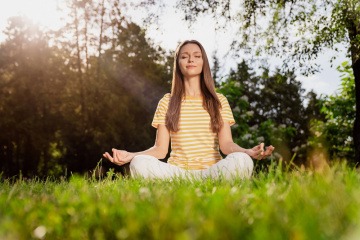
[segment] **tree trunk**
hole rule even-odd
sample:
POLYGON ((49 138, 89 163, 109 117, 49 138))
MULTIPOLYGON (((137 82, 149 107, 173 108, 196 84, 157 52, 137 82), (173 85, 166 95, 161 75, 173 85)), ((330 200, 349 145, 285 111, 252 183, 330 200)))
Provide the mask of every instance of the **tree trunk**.
POLYGON ((88 44, 89 40, 88 39, 88 34, 89 16, 88 9, 86 8, 86 4, 84 7, 84 24, 85 22, 84 30, 85 44, 84 42, 85 51, 86 71, 87 75, 89 71, 89 61, 88 44))
POLYGON ((348 17, 348 22, 347 26, 348 34, 350 41, 350 50, 352 62, 352 67, 354 75, 355 81, 355 89, 356 111, 353 132, 353 136, 355 152, 355 157, 354 162, 358 167, 360 163, 360 44, 359 40, 360 32, 360 26, 357 24, 359 19, 360 18, 356 19, 352 16, 358 16, 356 12, 352 12, 349 16, 348 12, 344 12, 348 17))
POLYGON ((100 73, 101 63, 101 55, 103 39, 103 33, 104 21, 105 9, 104 4, 104 0, 101 3, 101 11, 100 28, 99 38, 98 51, 98 60, 96 73, 96 77, 99 82, 100 73))
POLYGON ((354 74, 355 80, 355 88, 356 108, 356 115, 354 125, 353 135, 355 151, 355 162, 359 167, 360 165, 360 59, 357 59, 353 64, 352 66, 354 74))
POLYGON ((76 5, 75 7, 74 5, 75 25, 76 42, 77 60, 77 65, 78 77, 80 84, 80 101, 82 120, 82 126, 84 130, 85 128, 86 123, 86 119, 85 112, 86 114, 85 107, 85 98, 84 87, 82 71, 81 51, 80 44, 80 40, 79 21, 78 14, 76 5))

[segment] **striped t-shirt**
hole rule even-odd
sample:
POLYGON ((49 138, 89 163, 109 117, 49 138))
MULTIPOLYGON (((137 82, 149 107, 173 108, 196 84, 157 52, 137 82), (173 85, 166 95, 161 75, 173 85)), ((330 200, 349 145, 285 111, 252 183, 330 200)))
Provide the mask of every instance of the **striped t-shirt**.
MULTIPOLYGON (((219 150, 218 134, 212 132, 209 113, 202 107, 202 97, 195 98, 195 97, 186 96, 182 102, 181 107, 179 121, 179 130, 176 132, 170 132, 171 144, 171 151, 168 163, 190 170, 205 169, 222 159, 219 150)), ((165 119, 170 99, 170 94, 168 93, 159 101, 152 124, 153 127, 157 128, 159 124, 165 124, 165 119)), ((221 103, 222 107, 220 111, 223 121, 228 122, 230 126, 235 123, 232 112, 226 97, 221 94, 217 93, 217 95, 221 103)))

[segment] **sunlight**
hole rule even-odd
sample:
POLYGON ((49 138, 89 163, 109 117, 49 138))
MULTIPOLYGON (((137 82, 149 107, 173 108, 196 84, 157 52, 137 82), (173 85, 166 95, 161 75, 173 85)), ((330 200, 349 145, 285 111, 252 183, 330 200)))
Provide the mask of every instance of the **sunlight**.
POLYGON ((57 6, 62 2, 58 0, 13 0, 11 1, 7 1, 6 4, 1 4, 6 6, 0 6, 0 14, 2 17, 2 21, 6 21, 5 23, 1 23, 7 25, 7 19, 12 16, 25 16, 32 20, 34 23, 39 25, 45 28, 52 29, 57 29, 63 25, 63 20, 61 20, 62 13, 57 10, 57 6))
MULTIPOLYGON (((238 25, 229 25, 225 32, 215 29, 213 22, 214 20, 209 17, 204 16, 196 23, 194 23, 190 26, 182 21, 183 13, 177 9, 175 0, 168 0, 162 1, 166 7, 161 11, 159 18, 159 24, 148 24, 147 29, 147 36, 156 44, 168 50, 174 50, 179 42, 188 39, 197 39, 203 44, 208 54, 210 55, 216 52, 221 59, 221 66, 220 75, 226 75, 231 69, 235 69, 237 65, 243 58, 241 51, 238 57, 228 54, 232 41, 238 38, 238 25)), ((39 25, 46 29, 55 30, 65 25, 68 19, 67 12, 62 12, 57 10, 58 5, 62 9, 67 9, 63 0, 2 0, 0 3, 0 43, 7 38, 3 32, 8 25, 7 19, 12 16, 26 16, 39 25)), ((308 92, 313 90, 318 94, 334 94, 340 86, 340 75, 336 68, 342 62, 349 60, 346 56, 347 48, 336 46, 336 48, 345 49, 334 53, 327 49, 324 53, 319 53, 319 58, 313 62, 321 66, 321 72, 311 76, 302 76, 297 73, 299 79, 303 84, 304 89, 308 92), (328 61, 333 56, 338 56, 332 64, 328 61)), ((143 14, 138 8, 131 8, 126 11, 126 15, 131 16, 130 19, 141 25, 143 14)), ((274 68, 281 66, 281 60, 275 59, 269 59, 269 67, 274 68)), ((127 0, 125 2, 137 2, 140 0, 127 0)), ((265 54, 263 57, 270 57, 265 54)), ((155 9, 159 8, 156 5, 155 9)), ((91 30, 96 32, 96 29, 91 30)))

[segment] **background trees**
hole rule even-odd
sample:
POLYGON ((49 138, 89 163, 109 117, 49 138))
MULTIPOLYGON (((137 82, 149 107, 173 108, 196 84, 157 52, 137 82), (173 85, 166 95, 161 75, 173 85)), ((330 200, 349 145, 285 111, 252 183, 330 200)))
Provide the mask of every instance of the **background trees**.
POLYGON ((309 62, 318 56, 320 52, 329 48, 337 50, 338 43, 345 43, 348 47, 348 52, 351 59, 351 65, 355 81, 356 111, 353 132, 355 155, 354 162, 360 163, 360 23, 360 2, 356 0, 299 0, 283 1, 271 0, 267 1, 259 0, 247 0, 241 1, 241 7, 237 13, 230 7, 240 3, 228 0, 220 1, 188 1, 178 1, 178 7, 183 10, 185 14, 184 19, 188 21, 195 21, 197 16, 204 14, 211 14, 222 27, 234 22, 239 23, 239 32, 233 44, 235 51, 244 50, 256 56, 265 53, 284 58, 284 68, 293 69, 300 67, 305 73, 314 72, 318 68, 309 62))
POLYGON ((152 146, 154 139, 154 130, 150 127, 151 121, 158 99, 170 89, 168 83, 171 77, 171 61, 166 51, 152 46, 150 41, 146 39, 144 30, 137 25, 125 19, 116 1, 103 1, 98 5, 91 1, 69 1, 70 18, 66 26, 58 32, 43 32, 29 20, 18 17, 12 18, 6 32, 7 40, 0 45, 0 85, 1 96, 0 144, 1 170, 7 177, 21 173, 25 176, 63 175, 67 172, 83 172, 94 168, 101 157, 102 153, 112 147, 126 148, 130 151, 137 151, 152 146), (141 131, 134 131, 140 126, 149 126, 141 131))
POLYGON ((1 133, 1 153, 3 166, 2 170, 10 174, 19 173, 19 169, 26 169, 30 175, 40 172, 44 174, 52 163, 49 159, 53 159, 49 149, 58 145, 57 132, 64 119, 60 111, 61 107, 62 95, 65 91, 63 82, 66 71, 61 54, 54 48, 49 47, 47 43, 48 37, 27 19, 16 17, 11 19, 6 32, 8 37, 7 41, 1 44, 0 68, 1 114, 0 129, 1 133))
POLYGON ((354 147, 354 143, 352 137, 352 133, 355 116, 355 101, 354 78, 350 64, 347 61, 337 68, 342 74, 341 88, 338 94, 331 96, 327 96, 321 99, 321 111, 325 116, 323 120, 312 122, 313 131, 317 131, 318 135, 316 139, 312 139, 316 143, 321 142, 328 151, 331 158, 349 159, 353 159, 355 154, 354 147))
POLYGON ((320 112, 315 110, 318 106, 310 105, 306 106, 305 102, 307 99, 302 88, 300 83, 292 72, 285 74, 280 73, 280 71, 270 74, 268 69, 264 68, 262 74, 258 75, 251 69, 245 61, 239 63, 236 70, 232 70, 227 80, 222 83, 219 91, 226 95, 232 108, 237 123, 233 128, 233 134, 236 140, 241 146, 250 147, 264 141, 268 145, 272 144, 277 147, 276 151, 277 157, 289 161, 296 154, 295 162, 305 164, 306 160, 307 141, 310 135, 308 126, 312 117, 320 118, 320 112), (312 115, 305 114, 312 109, 315 113, 312 115))
MULTIPOLYGON (((58 31, 44 31, 27 19, 20 17, 11 17, 6 32, 7 38, 0 46, 0 173, 5 176, 12 176, 21 173, 26 176, 58 176, 73 172, 84 172, 94 168, 100 160, 102 153, 112 147, 124 148, 130 151, 144 150, 153 144, 155 131, 150 125, 157 102, 170 88, 171 73, 173 61, 171 53, 153 44, 146 36, 146 29, 134 23, 125 15, 128 5, 112 0, 93 1, 87 0, 82 1, 68 0, 65 10, 70 14, 63 28, 58 31)), ((299 164, 306 163, 309 151, 319 145, 329 150, 330 159, 343 158, 353 160, 356 143, 350 133, 355 116, 356 76, 354 61, 351 66, 345 64, 338 70, 344 73, 342 90, 338 95, 318 98, 312 91, 306 95, 290 65, 295 59, 302 63, 314 57, 322 46, 330 46, 340 39, 340 30, 326 32, 325 36, 333 36, 335 40, 321 44, 321 39, 311 41, 298 38, 296 44, 286 40, 285 32, 278 28, 279 36, 267 41, 266 47, 257 49, 255 54, 265 51, 276 54, 287 53, 285 46, 291 46, 290 50, 296 50, 285 63, 291 68, 270 71, 266 66, 255 72, 249 62, 242 61, 226 76, 218 76, 221 61, 214 54, 213 61, 214 78, 223 80, 216 83, 217 89, 228 97, 237 123, 233 128, 234 139, 242 146, 249 147, 262 141, 276 146, 275 159, 281 158, 288 161, 295 156, 294 161, 299 164)), ((274 10, 275 3, 268 4, 255 1, 245 1, 248 16, 252 21, 246 21, 244 39, 234 42, 234 47, 245 49, 244 41, 250 41, 252 26, 256 24, 251 8, 260 15, 269 11, 271 17, 279 10, 279 19, 267 26, 270 30, 282 22, 293 11, 299 19, 292 19, 299 32, 305 26, 297 22, 312 18, 300 17, 300 1, 295 1, 292 6, 296 9, 290 11, 288 1, 283 2, 274 10), (285 7, 285 13, 280 12, 285 7)), ((232 19, 227 1, 207 3, 200 9, 196 2, 191 6, 185 1, 180 4, 185 11, 207 12, 217 8, 225 10, 214 14, 232 19)), ((331 5, 333 17, 341 18, 334 13, 341 5, 331 5)), ((154 2, 139 1, 140 6, 150 7, 154 2)), ((322 33, 319 29, 312 33, 320 38, 322 33)), ((309 4, 317 1, 311 1, 303 5, 306 12, 309 4)), ((262 32, 259 37, 273 37, 262 32)), ((345 27, 339 23, 338 28, 345 27)), ((324 31, 323 25, 317 22, 324 31)))

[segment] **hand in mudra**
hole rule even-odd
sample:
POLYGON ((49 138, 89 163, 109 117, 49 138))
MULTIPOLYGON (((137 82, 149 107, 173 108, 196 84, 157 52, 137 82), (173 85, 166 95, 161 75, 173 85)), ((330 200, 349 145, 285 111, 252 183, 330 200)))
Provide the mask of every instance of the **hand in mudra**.
POLYGON ((255 159, 260 160, 266 158, 271 155, 273 151, 275 148, 271 145, 265 148, 267 149, 265 151, 264 147, 264 143, 260 143, 260 144, 252 148, 247 150, 246 153, 251 157, 255 159))
POLYGON ((113 155, 112 156, 107 152, 104 153, 103 156, 113 163, 121 166, 131 161, 135 156, 135 154, 130 152, 128 152, 124 150, 118 150, 113 148, 112 151, 113 155))

